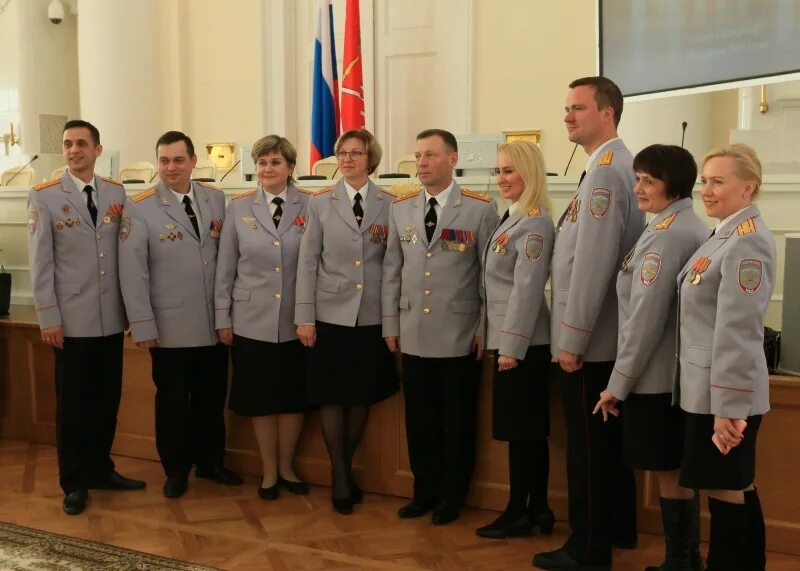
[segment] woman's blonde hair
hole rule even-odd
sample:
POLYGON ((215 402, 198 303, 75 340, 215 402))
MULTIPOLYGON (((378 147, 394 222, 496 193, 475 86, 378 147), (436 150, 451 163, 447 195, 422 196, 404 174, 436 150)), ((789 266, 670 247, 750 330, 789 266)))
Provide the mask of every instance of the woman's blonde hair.
POLYGON ((708 152, 702 159, 703 168, 710 159, 720 157, 730 157, 734 159, 735 169, 735 173, 737 177, 744 181, 756 183, 756 187, 751 196, 754 200, 759 193, 762 182, 762 166, 756 152, 752 147, 740 143, 736 143, 717 147, 708 152))
POLYGON ((518 201, 519 205, 517 212, 520 216, 534 208, 544 208, 550 211, 550 203, 546 181, 546 171, 543 156, 537 145, 528 141, 520 140, 498 145, 498 155, 503 154, 512 167, 520 174, 524 184, 524 189, 518 201))
POLYGON ((368 174, 373 174, 381 162, 382 156, 382 148, 372 133, 365 129, 360 129, 356 130, 351 130, 346 132, 341 135, 335 144, 334 154, 338 155, 341 145, 348 140, 355 139, 360 141, 364 144, 368 159, 368 174))

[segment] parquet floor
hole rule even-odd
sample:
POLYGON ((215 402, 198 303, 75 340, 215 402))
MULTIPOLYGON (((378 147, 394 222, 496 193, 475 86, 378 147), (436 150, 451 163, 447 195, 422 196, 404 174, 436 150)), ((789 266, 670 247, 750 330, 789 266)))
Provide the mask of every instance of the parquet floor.
MULTIPOLYGON (((404 500, 370 494, 352 516, 340 516, 331 510, 328 489, 314 486, 309 496, 301 497, 284 493, 278 501, 264 502, 256 496, 257 479, 249 477, 244 487, 231 488, 192 479, 188 494, 179 500, 166 500, 161 493, 163 478, 159 463, 128 458, 116 458, 119 472, 149 482, 144 492, 91 492, 89 507, 81 516, 69 517, 61 512, 62 495, 58 486, 56 453, 54 447, 0 439, 0 520, 227 570, 255 571, 350 570, 406 571, 424 569, 476 571, 530 569, 531 554, 560 546, 566 535, 566 524, 559 522, 553 535, 502 541, 483 540, 474 536, 474 529, 496 517, 493 512, 467 509, 459 521, 444 527, 433 527, 428 519, 399 520, 394 513, 404 500)), ((660 562, 662 537, 640 534, 640 549, 616 554, 614 571, 641 571, 644 565, 660 562)), ((770 571, 800 570, 800 558, 770 553, 770 571)))

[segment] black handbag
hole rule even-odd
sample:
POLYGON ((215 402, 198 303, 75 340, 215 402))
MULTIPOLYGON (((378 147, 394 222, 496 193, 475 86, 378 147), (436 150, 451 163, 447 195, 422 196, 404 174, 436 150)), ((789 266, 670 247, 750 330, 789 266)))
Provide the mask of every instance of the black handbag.
POLYGON ((764 349, 769 373, 774 374, 778 372, 778 370, 780 359, 780 350, 781 332, 765 326, 764 331, 764 349))
POLYGON ((4 266, 0 265, 0 316, 5 316, 9 314, 10 310, 11 286, 11 273, 6 272, 4 266))

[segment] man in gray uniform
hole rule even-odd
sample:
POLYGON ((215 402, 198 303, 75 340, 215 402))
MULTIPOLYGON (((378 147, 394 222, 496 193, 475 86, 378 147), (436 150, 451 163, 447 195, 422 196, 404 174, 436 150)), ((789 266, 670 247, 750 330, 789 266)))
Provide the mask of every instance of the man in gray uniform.
POLYGON ((561 389, 567 427, 567 470, 571 534, 563 547, 557 550, 536 555, 533 565, 545 569, 598 570, 610 569, 612 543, 632 548, 636 544, 635 485, 632 470, 625 465, 622 455, 620 418, 612 418, 605 424, 601 415, 592 416, 592 411, 613 370, 617 339, 617 299, 614 285, 617 272, 626 253, 633 247, 644 228, 644 213, 638 210, 634 192, 633 157, 616 133, 624 104, 619 88, 611 81, 602 77, 588 77, 572 81, 567 99, 565 120, 570 141, 582 146, 589 158, 577 191, 558 223, 551 273, 552 304, 551 351, 562 369, 561 389))
POLYGON ((110 454, 115 432, 121 392, 123 335, 126 322, 117 275, 117 240, 126 193, 121 183, 94 175, 95 161, 102 151, 98 129, 86 121, 74 120, 66 123, 63 130, 63 155, 69 169, 61 177, 32 187, 28 200, 29 255, 34 298, 43 341, 55 349, 56 421, 60 484, 65 494, 63 510, 71 516, 84 511, 89 489, 133 490, 145 488, 145 482, 126 478, 116 472, 110 454))
POLYGON ((190 180, 196 157, 191 139, 183 133, 171 131, 161 136, 156 144, 160 181, 157 186, 140 193, 128 202, 120 233, 120 282, 134 340, 139 347, 151 350, 153 380, 156 386, 156 444, 167 478, 163 489, 165 497, 176 498, 182 496, 188 487, 188 476, 193 464, 197 465, 196 476, 229 485, 241 485, 242 478, 223 467, 225 432, 223 413, 227 389, 227 348, 219 342, 215 329, 213 301, 218 242, 224 217, 224 194, 216 188, 190 180))
POLYGON ((476 403, 483 343, 477 330, 482 312, 482 304, 479 290, 480 258, 498 220, 496 203, 488 196, 461 189, 451 176, 458 159, 456 139, 450 132, 432 129, 418 134, 415 153, 419 178, 424 187, 397 199, 390 212, 387 250, 384 258, 382 292, 383 334, 391 351, 402 351, 406 427, 410 461, 415 480, 413 500, 397 512, 401 518, 420 517, 435 507, 432 523, 442 525, 457 519, 469 486, 474 461, 476 403))

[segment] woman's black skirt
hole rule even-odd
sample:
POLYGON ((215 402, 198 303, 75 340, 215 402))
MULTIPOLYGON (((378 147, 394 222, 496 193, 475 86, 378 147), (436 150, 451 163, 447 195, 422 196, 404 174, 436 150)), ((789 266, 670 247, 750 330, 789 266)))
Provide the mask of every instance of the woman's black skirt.
POLYGON ((504 371, 498 371, 497 353, 494 360, 492 415, 492 435, 494 439, 504 441, 519 441, 546 438, 549 434, 550 427, 548 382, 551 357, 549 345, 537 345, 528 348, 525 359, 518 362, 517 367, 504 371))
POLYGON ((681 465, 684 437, 684 427, 683 412, 679 406, 671 406, 672 394, 638 394, 630 393, 624 402, 622 415, 623 435, 623 454, 627 463, 636 469, 663 471, 677 470, 681 465))
POLYGON ((306 350, 298 340, 279 343, 271 343, 235 335, 231 351, 233 368, 233 377, 229 401, 229 408, 238 414, 245 416, 261 416, 292 413, 301 413, 307 411, 305 359, 306 350))
POLYGON ((382 336, 382 329, 380 325, 350 327, 316 322, 316 346, 307 351, 308 393, 309 402, 316 405, 331 405, 346 406, 369 405, 383 400, 397 392, 399 384, 399 377, 393 358, 382 336))

